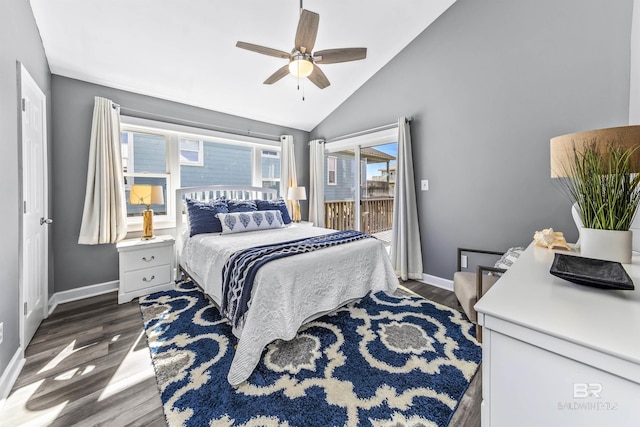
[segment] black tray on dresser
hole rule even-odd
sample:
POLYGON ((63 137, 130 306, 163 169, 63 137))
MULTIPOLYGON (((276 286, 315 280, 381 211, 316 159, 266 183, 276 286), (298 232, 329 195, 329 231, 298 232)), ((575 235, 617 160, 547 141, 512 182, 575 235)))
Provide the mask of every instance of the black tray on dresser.
POLYGON ((605 289, 628 290, 634 290, 634 284, 622 265, 618 262, 589 258, 556 253, 551 267, 549 272, 553 275, 578 284, 605 289))

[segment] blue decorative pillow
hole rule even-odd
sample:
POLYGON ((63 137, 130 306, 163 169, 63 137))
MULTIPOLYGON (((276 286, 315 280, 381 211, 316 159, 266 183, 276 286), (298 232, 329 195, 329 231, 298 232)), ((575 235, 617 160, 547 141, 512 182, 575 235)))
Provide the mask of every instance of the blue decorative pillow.
POLYGON ((190 199, 186 199, 187 209, 189 221, 190 236, 206 233, 218 233, 222 232, 222 225, 216 215, 219 213, 228 213, 227 203, 223 200, 219 200, 208 202, 204 202, 190 199))
POLYGON ((270 211, 256 211, 248 212, 220 213, 217 215, 222 225, 222 234, 226 234, 277 228, 285 227, 280 211, 276 210, 270 211))
POLYGON ((257 200, 256 203, 258 211, 277 210, 281 211, 282 218, 285 224, 290 224, 292 220, 291 219, 286 203, 281 196, 274 200, 257 200))
POLYGON ((258 210, 255 201, 251 200, 228 200, 227 202, 228 208, 228 212, 232 213, 233 212, 249 212, 258 210))

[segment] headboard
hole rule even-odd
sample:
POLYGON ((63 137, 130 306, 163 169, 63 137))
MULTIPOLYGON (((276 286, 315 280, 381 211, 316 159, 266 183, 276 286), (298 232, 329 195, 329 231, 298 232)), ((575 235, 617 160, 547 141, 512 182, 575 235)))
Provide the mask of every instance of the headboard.
POLYGON ((179 257, 182 249, 183 241, 183 234, 184 230, 187 225, 185 199, 188 198, 195 200, 208 201, 222 198, 240 200, 271 200, 277 198, 277 190, 273 189, 259 187, 232 185, 211 185, 207 186, 201 186, 180 188, 176 190, 175 207, 176 229, 176 267, 179 267, 179 257))

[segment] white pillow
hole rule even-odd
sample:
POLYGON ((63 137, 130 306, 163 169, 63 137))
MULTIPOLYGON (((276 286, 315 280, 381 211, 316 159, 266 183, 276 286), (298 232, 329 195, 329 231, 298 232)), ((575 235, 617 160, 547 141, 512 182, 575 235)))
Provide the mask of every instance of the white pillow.
POLYGON ((519 258, 522 253, 524 252, 525 248, 523 247, 513 247, 508 249, 508 251, 495 263, 494 267, 498 268, 507 269, 513 265, 519 258))
POLYGON ((221 223, 222 227, 222 234, 226 234, 243 232, 267 229, 281 228, 285 226, 280 210, 269 210, 267 211, 239 212, 227 213, 218 213, 217 216, 221 223))

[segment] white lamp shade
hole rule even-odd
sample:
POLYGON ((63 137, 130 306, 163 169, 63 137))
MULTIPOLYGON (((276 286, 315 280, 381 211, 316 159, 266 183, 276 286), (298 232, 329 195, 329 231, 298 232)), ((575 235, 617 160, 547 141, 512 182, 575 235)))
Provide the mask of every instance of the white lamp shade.
POLYGON ((144 205, 159 204, 164 204, 163 190, 162 186, 142 185, 132 185, 130 192, 130 196, 129 201, 130 204, 140 204, 144 205))
POLYGON ((289 70, 292 75, 302 78, 307 77, 312 73, 314 67, 312 62, 306 59, 300 58, 292 60, 289 64, 289 70))
POLYGON ((289 187, 288 192, 287 199, 290 200, 306 200, 306 192, 305 187, 289 187))

